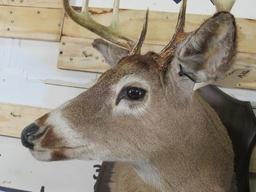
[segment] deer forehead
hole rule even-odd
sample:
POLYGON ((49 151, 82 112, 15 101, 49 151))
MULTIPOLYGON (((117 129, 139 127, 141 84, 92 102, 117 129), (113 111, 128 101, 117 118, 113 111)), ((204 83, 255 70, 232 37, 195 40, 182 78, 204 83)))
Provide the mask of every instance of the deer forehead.
POLYGON ((120 60, 118 64, 116 66, 102 74, 102 76, 100 77, 96 86, 104 86, 106 89, 106 85, 110 86, 111 90, 118 93, 125 85, 132 85, 133 83, 139 85, 144 86, 144 88, 148 88, 151 81, 155 81, 153 77, 158 76, 160 71, 159 72, 158 66, 156 62, 152 56, 151 55, 153 54, 148 54, 144 55, 135 55, 126 57, 120 60))

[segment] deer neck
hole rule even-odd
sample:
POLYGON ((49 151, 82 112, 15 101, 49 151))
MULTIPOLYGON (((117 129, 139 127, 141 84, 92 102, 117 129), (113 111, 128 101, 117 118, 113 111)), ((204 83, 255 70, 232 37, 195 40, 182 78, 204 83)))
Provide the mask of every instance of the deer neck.
MULTIPOLYGON (((230 191, 232 179, 234 173, 233 166, 233 156, 232 145, 225 127, 223 125, 215 112, 198 94, 195 94, 191 106, 192 111, 182 111, 182 118, 187 120, 178 120, 177 126, 179 127, 179 134, 174 133, 176 140, 169 134, 170 141, 166 136, 161 139, 167 144, 164 150, 156 152, 151 156, 149 162, 136 162, 134 165, 136 172, 143 178, 145 182, 153 186, 162 192, 185 192, 214 191, 223 192, 230 191)), ((168 125, 174 125, 169 122, 168 121, 168 125)))

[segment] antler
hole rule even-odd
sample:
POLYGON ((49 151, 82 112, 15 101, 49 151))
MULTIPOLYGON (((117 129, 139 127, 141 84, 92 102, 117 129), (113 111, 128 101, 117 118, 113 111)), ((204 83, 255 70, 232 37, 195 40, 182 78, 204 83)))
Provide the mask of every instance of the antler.
POLYGON ((171 61, 177 46, 187 35, 184 31, 185 21, 186 16, 186 12, 187 0, 183 0, 182 5, 180 9, 177 23, 175 32, 171 40, 164 48, 160 53, 161 59, 161 60, 165 62, 162 62, 160 68, 165 69, 163 68, 167 67, 167 63, 168 63, 171 61))
POLYGON ((148 10, 146 17, 144 26, 140 37, 138 43, 136 43, 130 39, 122 35, 117 31, 117 27, 119 18, 119 8, 120 0, 114 0, 113 18, 110 26, 105 26, 93 20, 89 12, 89 0, 85 0, 85 5, 81 12, 78 12, 73 9, 70 5, 68 0, 63 0, 64 8, 66 12, 73 21, 74 21, 83 27, 89 30, 98 35, 104 39, 109 41, 121 47, 126 49, 131 53, 136 54, 140 53, 140 50, 146 35, 148 19, 148 10))
POLYGON ((148 26, 148 21, 149 9, 147 9, 146 14, 146 16, 142 31, 139 39, 133 49, 130 53, 130 55, 140 54, 142 45, 143 45, 146 35, 148 26))
POLYGON ((215 5, 218 12, 221 11, 230 11, 232 8, 236 0, 211 0, 214 5, 215 5))

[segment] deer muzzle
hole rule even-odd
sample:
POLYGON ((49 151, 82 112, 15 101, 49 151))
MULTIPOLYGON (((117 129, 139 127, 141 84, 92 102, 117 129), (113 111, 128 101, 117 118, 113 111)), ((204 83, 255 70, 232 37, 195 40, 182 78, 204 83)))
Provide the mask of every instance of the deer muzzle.
POLYGON ((43 136, 46 131, 46 129, 44 130, 40 129, 39 126, 34 123, 33 123, 29 125, 25 128, 24 129, 21 134, 21 141, 24 147, 28 148, 32 150, 33 150, 34 146, 34 142, 43 136))

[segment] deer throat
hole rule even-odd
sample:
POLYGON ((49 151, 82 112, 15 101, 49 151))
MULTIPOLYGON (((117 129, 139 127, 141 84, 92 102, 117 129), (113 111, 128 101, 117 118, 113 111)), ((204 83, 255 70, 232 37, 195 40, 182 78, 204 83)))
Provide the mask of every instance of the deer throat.
POLYGON ((155 152, 150 158, 150 162, 143 164, 138 164, 141 165, 135 168, 143 180, 161 191, 189 192, 193 191, 202 192, 208 191, 221 192, 229 192, 232 186, 232 180, 234 176, 234 155, 231 141, 229 137, 226 129, 219 118, 216 112, 197 94, 195 94, 193 100, 192 108, 194 111, 189 111, 192 120, 188 122, 184 122, 179 124, 182 133, 178 135, 180 142, 173 145, 167 145, 165 149, 159 152, 155 152), (145 173, 153 172, 152 177, 145 177, 145 173), (151 182, 154 177, 155 182, 151 182))

